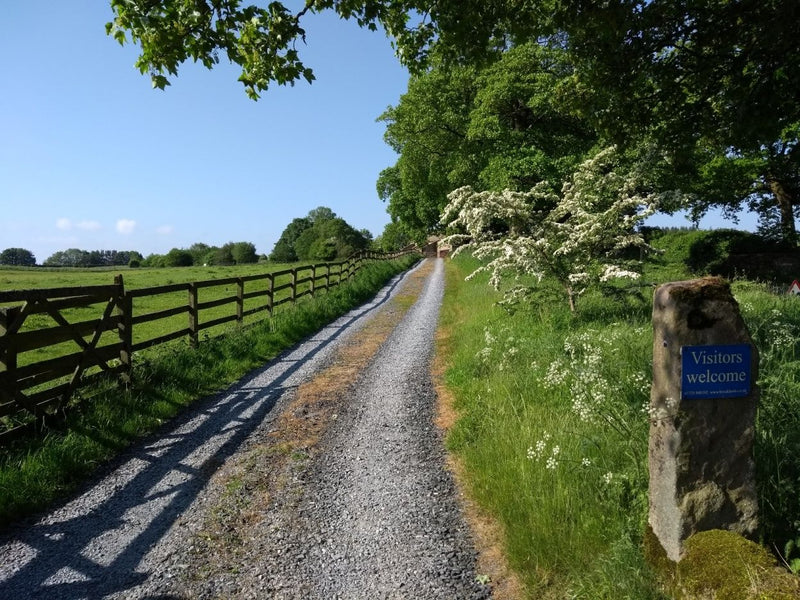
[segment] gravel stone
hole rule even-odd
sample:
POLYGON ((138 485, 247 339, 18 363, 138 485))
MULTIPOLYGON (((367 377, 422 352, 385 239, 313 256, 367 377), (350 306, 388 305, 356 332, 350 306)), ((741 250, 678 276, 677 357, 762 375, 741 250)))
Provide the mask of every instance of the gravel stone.
POLYGON ((339 345, 346 342, 401 287, 406 276, 396 277, 370 303, 354 310, 218 396, 203 401, 158 434, 119 458, 74 498, 41 519, 19 525, 0 537, 0 598, 140 598, 411 599, 479 599, 491 597, 491 588, 479 582, 475 570, 476 553, 460 510, 454 481, 446 468, 441 435, 433 422, 436 397, 430 375, 434 336, 443 292, 443 264, 438 258, 421 295, 351 387, 318 447, 293 461, 284 492, 241 541, 237 568, 205 577, 196 557, 205 521, 221 500, 209 482, 217 471, 238 452, 267 438, 299 385, 329 365, 339 345))

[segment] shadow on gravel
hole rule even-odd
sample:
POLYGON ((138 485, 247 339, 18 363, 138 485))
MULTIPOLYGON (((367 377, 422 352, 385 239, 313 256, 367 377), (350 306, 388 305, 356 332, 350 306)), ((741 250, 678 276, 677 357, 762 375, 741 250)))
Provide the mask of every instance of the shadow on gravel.
POLYGON ((45 598, 49 599, 98 598, 111 594, 121 594, 146 580, 152 573, 136 570, 145 557, 189 507, 213 475, 269 414, 282 394, 294 386, 285 383, 302 365, 336 340, 358 319, 376 310, 386 302, 404 277, 398 277, 382 290, 382 296, 347 315, 347 320, 337 327, 329 326, 302 343, 312 347, 298 358, 292 355, 298 348, 290 349, 222 394, 204 400, 170 423, 171 428, 135 447, 117 460, 112 471, 74 499, 35 524, 16 527, 0 538, 0 599, 45 598), (249 383, 271 370, 277 373, 266 385, 247 387, 249 383))

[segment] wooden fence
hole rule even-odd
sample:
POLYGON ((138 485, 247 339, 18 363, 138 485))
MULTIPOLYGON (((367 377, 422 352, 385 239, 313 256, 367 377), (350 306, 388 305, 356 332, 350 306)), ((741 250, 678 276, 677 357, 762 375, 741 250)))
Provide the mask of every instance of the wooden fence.
POLYGON ((10 306, 0 306, 0 445, 25 432, 61 418, 76 389, 100 377, 114 376, 124 383, 129 383, 134 352, 185 337, 193 347, 198 345, 201 331, 229 323, 241 324, 249 317, 272 316, 278 306, 320 293, 347 281, 369 260, 386 260, 417 252, 414 247, 393 253, 361 252, 344 261, 303 266, 262 274, 127 290, 120 274, 111 285, 4 291, 0 291, 0 304, 22 303, 10 306), (134 309, 137 299, 185 293, 183 302, 165 309, 140 313, 134 309), (134 338, 134 331, 147 329, 144 324, 159 322, 175 324, 176 318, 184 324, 177 329, 151 337, 134 338), (214 318, 202 320, 203 314, 214 314, 214 318), (213 299, 202 300, 201 290, 213 299))

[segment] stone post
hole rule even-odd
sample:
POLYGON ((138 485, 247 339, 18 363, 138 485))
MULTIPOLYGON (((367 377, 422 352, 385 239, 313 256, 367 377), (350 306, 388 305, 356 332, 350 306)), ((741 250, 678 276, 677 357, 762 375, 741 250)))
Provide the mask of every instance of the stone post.
POLYGON ((683 552, 683 542, 695 532, 714 529, 727 529, 751 538, 757 527, 757 502, 752 452, 758 391, 756 387, 758 356, 727 283, 718 277, 664 284, 655 291, 653 311, 654 342, 653 361, 653 381, 650 404, 649 470, 649 525, 671 560, 679 562, 683 552))

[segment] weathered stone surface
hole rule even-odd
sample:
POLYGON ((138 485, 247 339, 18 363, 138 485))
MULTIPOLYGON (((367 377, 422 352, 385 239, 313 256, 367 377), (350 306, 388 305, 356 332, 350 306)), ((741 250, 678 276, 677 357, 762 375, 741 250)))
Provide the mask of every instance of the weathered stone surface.
MULTIPOLYGON (((666 284, 656 289, 653 312, 654 341, 653 364, 653 381, 650 404, 651 419, 649 449, 650 487, 649 524, 671 560, 679 561, 683 552, 683 542, 694 533, 713 529, 727 529, 746 536, 753 536, 757 525, 757 509, 752 452, 758 391, 754 383, 748 397, 681 400, 681 348, 685 346, 751 344, 751 339, 727 283, 718 277, 695 280, 666 284)), ((751 357, 751 382, 757 381, 758 351, 753 346, 751 357)))

